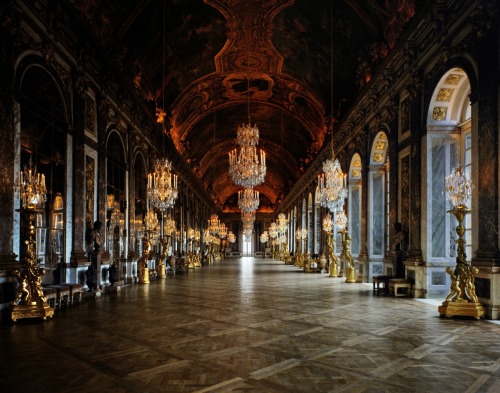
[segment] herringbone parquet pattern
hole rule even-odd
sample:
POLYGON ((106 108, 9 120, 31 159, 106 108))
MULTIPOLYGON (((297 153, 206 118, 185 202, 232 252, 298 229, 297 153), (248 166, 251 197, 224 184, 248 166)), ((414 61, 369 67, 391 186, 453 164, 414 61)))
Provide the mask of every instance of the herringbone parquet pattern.
POLYGON ((500 392, 500 325, 487 321, 439 318, 436 305, 415 299, 373 296, 371 284, 345 284, 341 278, 330 278, 325 274, 306 274, 291 266, 275 261, 243 258, 239 260, 227 260, 145 286, 126 286, 120 291, 56 313, 54 319, 46 322, 27 320, 1 326, 0 392, 80 393, 89 392, 135 393, 180 392, 424 392, 500 392))

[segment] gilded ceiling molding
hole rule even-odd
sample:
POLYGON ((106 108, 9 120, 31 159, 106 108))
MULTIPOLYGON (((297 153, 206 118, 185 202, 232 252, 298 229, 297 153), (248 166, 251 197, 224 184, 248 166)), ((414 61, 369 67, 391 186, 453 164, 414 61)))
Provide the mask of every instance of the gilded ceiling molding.
MULTIPOLYGON (((171 116, 172 127, 171 132, 172 139, 178 151, 185 155, 185 150, 183 143, 192 129, 201 119, 217 110, 233 105, 242 105, 247 103, 247 91, 241 92, 236 88, 236 83, 241 83, 242 78, 246 78, 246 74, 241 72, 230 74, 211 74, 199 79, 191 84, 176 100, 172 105, 171 116)), ((274 106, 280 109, 284 109, 289 116, 295 119, 308 131, 313 142, 311 149, 315 153, 323 144, 325 128, 324 105, 312 90, 304 86, 296 79, 289 75, 265 74, 260 74, 251 77, 250 83, 262 86, 261 91, 252 98, 252 102, 259 102, 274 106), (262 78, 263 83, 258 83, 257 78, 262 78)))
POLYGON ((273 45, 271 39, 273 32, 273 18, 283 9, 293 4, 295 0, 277 0, 253 2, 247 2, 235 0, 205 0, 206 4, 213 6, 223 14, 227 22, 228 38, 223 48, 215 57, 216 73, 226 73, 244 70, 257 71, 271 73, 281 73, 283 58, 273 45))

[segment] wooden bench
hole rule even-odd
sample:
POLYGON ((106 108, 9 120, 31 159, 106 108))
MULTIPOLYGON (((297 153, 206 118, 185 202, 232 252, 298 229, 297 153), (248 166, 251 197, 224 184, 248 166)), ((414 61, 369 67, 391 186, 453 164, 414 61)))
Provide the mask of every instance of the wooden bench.
POLYGON ((72 305, 76 303, 80 303, 81 300, 83 295, 83 287, 81 284, 73 283, 62 283, 61 286, 65 286, 69 288, 70 293, 69 294, 69 300, 71 304, 72 305))
POLYGON ((410 296, 411 294, 411 284, 409 280, 400 278, 401 279, 390 279, 389 282, 389 292, 390 294, 396 296, 394 297, 405 296, 410 296))
POLYGON ((70 291, 69 287, 61 285, 51 285, 44 288, 51 288, 56 290, 57 292, 56 304, 54 307, 57 305, 60 309, 63 306, 68 306, 69 304, 70 291))
POLYGON ((376 275, 378 276, 373 276, 372 280, 373 284, 373 293, 379 294, 381 292, 388 293, 389 291, 388 284, 390 279, 392 279, 392 276, 380 275, 376 275), (382 283, 382 287, 380 286, 382 283))
POLYGON ((57 301, 57 289, 44 286, 43 289, 44 296, 46 297, 47 302, 50 306, 50 307, 55 309, 57 301))

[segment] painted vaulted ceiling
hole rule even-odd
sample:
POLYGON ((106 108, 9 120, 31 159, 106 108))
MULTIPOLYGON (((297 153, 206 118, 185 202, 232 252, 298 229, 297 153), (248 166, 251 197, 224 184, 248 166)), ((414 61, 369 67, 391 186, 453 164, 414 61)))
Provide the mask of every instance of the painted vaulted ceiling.
POLYGON ((360 89, 394 46, 403 29, 418 7, 419 0, 135 0, 69 0, 111 56, 121 59, 123 70, 154 112, 156 107, 164 108, 167 114, 165 132, 169 134, 178 150, 225 212, 237 208, 237 188, 228 176, 228 153, 236 147, 236 127, 250 119, 260 130, 260 147, 267 152, 267 172, 265 183, 256 187, 261 196, 261 210, 273 211, 328 139, 330 115, 341 116, 355 99, 360 89))

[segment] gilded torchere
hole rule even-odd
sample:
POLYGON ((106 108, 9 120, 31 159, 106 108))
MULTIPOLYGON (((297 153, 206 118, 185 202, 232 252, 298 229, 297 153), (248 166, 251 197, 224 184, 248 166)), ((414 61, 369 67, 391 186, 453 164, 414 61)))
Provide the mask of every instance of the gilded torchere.
POLYGON ((27 232, 26 249, 26 255, 21 261, 21 268, 15 272, 19 286, 17 298, 11 308, 11 318, 14 323, 17 319, 30 318, 41 318, 46 319, 54 316, 54 311, 47 302, 43 292, 42 283, 42 277, 45 273, 44 269, 39 267, 36 255, 36 236, 34 223, 36 219, 36 214, 44 212, 33 209, 21 209, 20 211, 26 223, 27 232))
POLYGON ((484 308, 478 299, 475 289, 474 278, 478 272, 478 269, 468 264, 466 260, 465 245, 466 241, 463 237, 465 230, 463 223, 466 214, 470 213, 473 210, 467 209, 465 205, 460 205, 449 211, 457 218, 458 224, 456 231, 459 237, 456 241, 457 245, 457 249, 456 266, 454 270, 449 266, 446 270, 451 279, 450 292, 446 299, 438 309, 440 316, 450 317, 455 316, 470 316, 479 319, 485 316, 485 312, 484 308))
POLYGON ((462 225, 466 215, 473 211, 467 208, 467 203, 470 199, 472 194, 473 184, 468 174, 463 172, 460 166, 454 169, 451 175, 445 177, 445 190, 454 207, 454 208, 448 211, 456 217, 458 223, 456 230, 459 237, 456 241, 457 245, 456 267, 453 270, 450 266, 446 270, 451 279, 450 292, 446 299, 438 309, 440 316, 450 317, 455 316, 469 316, 479 319, 485 316, 485 311, 476 294, 474 279, 478 272, 477 268, 470 265, 466 260, 465 245, 466 241, 463 237, 465 232, 465 227, 462 225))

